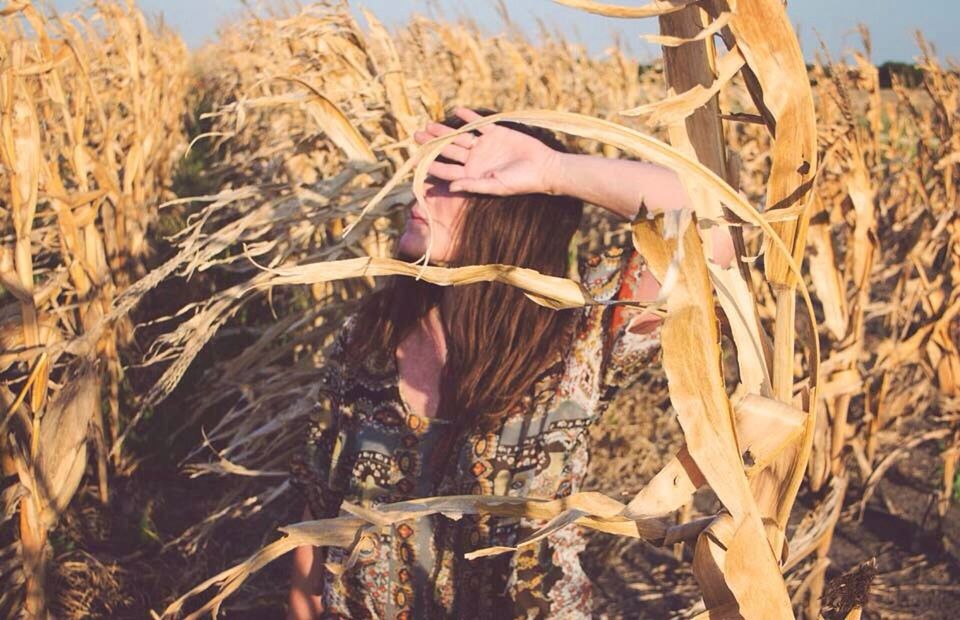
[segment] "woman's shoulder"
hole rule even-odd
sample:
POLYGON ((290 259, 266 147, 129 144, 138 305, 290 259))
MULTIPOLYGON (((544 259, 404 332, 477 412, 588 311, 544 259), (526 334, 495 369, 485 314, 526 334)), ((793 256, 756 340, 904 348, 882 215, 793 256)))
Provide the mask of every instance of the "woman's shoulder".
POLYGON ((574 336, 567 351, 568 363, 570 359, 586 359, 599 354, 603 350, 604 340, 603 335, 610 322, 611 311, 615 306, 604 302, 611 302, 623 295, 623 286, 630 262, 635 252, 631 246, 613 245, 599 250, 580 254, 578 258, 578 273, 581 284, 593 299, 601 303, 585 306, 579 316, 574 336))
POLYGON ((358 382, 369 384, 392 380, 396 371, 393 351, 384 346, 375 343, 373 347, 367 346, 366 338, 370 335, 363 330, 368 329, 357 311, 340 319, 340 324, 325 354, 325 361, 340 374, 345 386, 358 382))
POLYGON ((595 252, 582 255, 578 262, 580 281, 593 298, 599 301, 609 301, 617 297, 625 278, 629 278, 631 274, 640 270, 641 255, 630 245, 614 245, 595 252))
POLYGON ((339 323, 333 331, 333 339, 329 346, 327 354, 327 359, 340 362, 344 361, 346 354, 354 341, 354 335, 356 332, 359 319, 357 312, 352 312, 339 319, 339 323))
POLYGON ((646 266, 643 255, 632 245, 614 245, 583 257, 580 264, 580 272, 581 282, 593 298, 602 304, 587 307, 585 314, 587 324, 582 331, 590 332, 597 345, 606 345, 607 350, 613 342, 621 339, 624 331, 630 328, 631 320, 641 312, 638 308, 627 305, 603 303, 638 299, 641 275, 646 266))
POLYGON ((347 356, 350 345, 352 332, 355 328, 356 319, 353 314, 337 320, 337 324, 331 325, 328 334, 329 340, 320 352, 319 363, 317 367, 319 384, 323 388, 341 388, 349 366, 347 356))

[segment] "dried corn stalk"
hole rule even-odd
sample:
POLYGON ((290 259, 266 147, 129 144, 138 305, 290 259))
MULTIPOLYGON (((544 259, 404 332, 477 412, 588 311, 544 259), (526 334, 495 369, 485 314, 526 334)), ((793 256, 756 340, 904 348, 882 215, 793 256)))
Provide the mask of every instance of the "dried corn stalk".
MULTIPOLYGON (((177 237, 178 254, 115 296, 113 305, 84 309, 83 330, 65 330, 57 318, 38 314, 36 336, 53 358, 78 356, 106 338, 145 292, 168 279, 205 271, 230 274, 231 284, 179 312, 149 351, 145 364, 165 365, 160 381, 139 401, 145 410, 171 393, 195 355, 246 307, 267 297, 281 317, 260 329, 250 347, 208 369, 204 390, 188 403, 197 416, 216 409, 223 412, 192 456, 191 475, 231 476, 215 511, 168 543, 196 553, 227 518, 244 518, 284 498, 283 471, 309 404, 312 367, 323 361, 323 347, 354 299, 369 289, 373 269, 456 282, 465 274, 384 261, 398 222, 391 205, 410 200, 440 143, 413 153, 406 137, 424 118, 438 118, 450 103, 577 112, 606 120, 638 107, 648 115, 622 118, 624 127, 571 115, 527 113, 500 116, 589 137, 589 151, 642 156, 680 169, 695 206, 698 228, 743 230, 740 269, 721 270, 707 262, 710 284, 705 284, 694 228, 671 228, 668 268, 685 275, 672 303, 675 317, 696 315, 703 341, 684 345, 701 351, 714 389, 707 405, 690 396, 688 361, 670 354, 671 396, 681 410, 690 444, 625 506, 591 495, 597 506, 574 505, 543 514, 554 519, 537 537, 574 522, 636 537, 641 532, 655 544, 696 543, 695 566, 709 614, 789 615, 779 570, 780 547, 759 545, 756 515, 788 513, 811 440, 810 476, 821 496, 793 533, 783 568, 792 598, 808 597, 811 618, 847 484, 842 456, 851 450, 871 493, 891 465, 906 452, 889 447, 945 439, 943 507, 949 496, 957 433, 943 427, 902 439, 897 426, 957 410, 958 266, 957 175, 956 78, 925 51, 923 100, 895 82, 894 101, 880 97, 868 49, 854 64, 815 68, 822 169, 814 192, 809 181, 817 170, 808 87, 778 2, 709 2, 619 7, 621 16, 661 16, 669 97, 652 70, 637 78, 638 65, 616 49, 599 61, 552 34, 536 47, 515 34, 489 39, 470 24, 416 19, 393 35, 374 25, 368 36, 344 11, 321 5, 227 29, 219 43, 199 54, 200 86, 213 103, 207 128, 215 187, 177 237), (809 281, 823 309, 824 385, 817 388, 816 341, 807 342, 802 369, 792 369, 792 292, 809 281), (736 349, 740 388, 729 397, 718 388, 710 286, 715 290, 736 349), (693 490, 706 482, 719 487, 726 511, 674 526, 658 518, 687 502, 693 490), (812 273, 805 281, 798 270, 808 214, 812 273), (401 176, 420 168, 412 187, 401 181, 376 194, 412 155, 401 176), (657 137, 669 137, 673 150, 634 130, 652 119, 657 137), (789 446, 801 446, 780 470, 764 468, 789 446), (763 246, 769 282, 750 262, 763 246), (743 492, 744 480, 771 490, 756 499, 743 492), (713 53, 713 33, 719 33, 729 51, 713 53), (290 303, 309 285, 307 308, 290 303), (770 38, 756 21, 772 23, 779 35, 770 38), (697 251, 672 254, 678 239, 697 251), (765 330, 772 327, 778 351, 775 357, 765 330), (789 67, 770 67, 773 58, 789 59, 789 67), (809 415, 822 398, 826 415, 809 415), (762 582, 776 598, 755 593, 762 582), (867 122, 851 133, 861 113, 867 122), (750 205, 766 205, 761 217, 750 205)), ((76 196, 69 174, 49 200, 68 248, 83 248, 101 202, 112 203, 126 179, 107 168, 76 196)), ((303 525, 241 566, 209 582, 227 587, 206 608, 215 608, 253 570, 292 546, 374 526, 397 515, 358 511, 341 521, 303 525)), ((521 276, 541 302, 571 305, 587 302, 576 283, 521 276)), ((591 215, 584 248, 632 234, 591 215)), ((9 363, 34 361, 19 320, 1 336, 18 348, 2 357, 9 363)), ((5 289, 20 291, 13 246, 2 258, 5 289)), ((107 242, 92 272, 121 281, 107 242)), ((77 261, 65 261, 65 276, 81 297, 84 273, 77 261)), ((499 266, 477 266, 470 276, 514 278, 519 273, 499 266)), ((806 341, 821 327, 802 312, 797 323, 806 341)), ((30 428, 34 418, 18 405, 7 416, 30 428)), ((48 285, 32 293, 40 310, 55 292, 48 285)), ((145 160, 134 149, 123 161, 133 171, 145 160)), ((767 521, 772 539, 783 536, 780 517, 767 521)), ((569 2, 595 12, 610 11, 610 4, 569 2)), ((18 389, 6 401, 27 400, 29 389, 18 389)), ((124 428, 111 444, 122 455, 124 428)), ((33 362, 30 377, 41 378, 44 367, 33 362)), ((529 500, 523 510, 542 510, 539 501, 529 500)), ((136 208, 122 216, 127 231, 136 208)), ((495 502, 468 510, 498 510, 495 502)), ((661 244, 653 234, 646 251, 661 244)))
POLYGON ((162 193, 169 187, 176 149, 182 148, 180 121, 186 80, 186 47, 168 31, 150 29, 137 9, 110 2, 92 3, 99 30, 80 14, 47 19, 29 2, 7 5, 0 13, 0 202, 3 208, 0 278, 3 288, 0 327, 5 342, 3 370, 12 370, 0 388, 4 408, 1 441, 4 474, 16 474, 20 483, 6 494, 5 516, 17 512, 19 568, 3 571, 5 597, 0 602, 0 614, 13 617, 13 609, 22 608, 27 617, 46 617, 49 603, 45 580, 50 551, 47 537, 74 494, 87 463, 88 426, 92 426, 101 500, 108 501, 108 442, 120 432, 119 385, 122 374, 117 348, 129 335, 130 321, 122 320, 68 355, 42 349, 97 327, 117 292, 143 272, 148 249, 145 234, 162 193), (108 404, 109 426, 100 405, 104 401, 108 404))

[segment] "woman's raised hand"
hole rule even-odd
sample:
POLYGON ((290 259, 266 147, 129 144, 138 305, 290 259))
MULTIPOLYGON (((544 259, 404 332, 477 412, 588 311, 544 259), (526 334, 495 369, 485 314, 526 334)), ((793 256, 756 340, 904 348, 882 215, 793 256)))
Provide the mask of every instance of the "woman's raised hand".
MULTIPOLYGON (((533 137, 507 127, 492 124, 479 128, 480 136, 469 133, 460 135, 441 151, 441 155, 457 163, 447 164, 435 161, 428 167, 428 173, 437 178, 450 182, 450 191, 457 191, 503 196, 533 193, 553 193, 552 175, 560 153, 533 137)), ((428 124, 425 130, 417 131, 413 137, 419 145, 434 139, 452 133, 453 129, 440 123, 433 122, 428 124)), ((466 108, 456 108, 455 114, 469 123, 484 117, 466 108)))

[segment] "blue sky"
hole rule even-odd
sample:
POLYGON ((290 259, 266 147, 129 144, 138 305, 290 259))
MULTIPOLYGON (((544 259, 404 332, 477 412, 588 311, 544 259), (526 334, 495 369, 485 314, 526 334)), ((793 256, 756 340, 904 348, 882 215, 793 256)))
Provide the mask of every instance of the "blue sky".
MULTIPOLYGON (((875 62, 881 63, 887 60, 912 61, 918 53, 913 32, 919 28, 936 46, 940 56, 960 59, 960 1, 949 0, 790 0, 787 10, 800 34, 802 47, 809 59, 819 47, 817 32, 826 41, 834 55, 860 46, 856 26, 860 22, 867 24, 872 32, 875 62)), ((513 19, 535 38, 537 30, 537 18, 581 41, 594 53, 601 53, 617 32, 639 58, 652 58, 660 52, 645 43, 636 35, 656 29, 656 20, 620 20, 591 15, 555 4, 549 0, 507 0, 507 5, 513 19)), ((163 14, 166 21, 179 31, 192 48, 214 38, 218 26, 242 14, 244 6, 240 0, 137 0, 139 6, 148 14, 163 14)), ((359 17, 358 7, 365 6, 389 26, 403 22, 413 12, 430 14, 429 6, 438 6, 450 17, 462 14, 471 15, 491 33, 499 32, 502 26, 493 0, 432 0, 368 0, 351 3, 359 17)), ((53 0, 52 5, 59 10, 73 10, 83 4, 82 0, 53 0)), ((611 0, 627 5, 644 4, 644 0, 611 0)), ((270 4, 252 0, 251 4, 270 4)))

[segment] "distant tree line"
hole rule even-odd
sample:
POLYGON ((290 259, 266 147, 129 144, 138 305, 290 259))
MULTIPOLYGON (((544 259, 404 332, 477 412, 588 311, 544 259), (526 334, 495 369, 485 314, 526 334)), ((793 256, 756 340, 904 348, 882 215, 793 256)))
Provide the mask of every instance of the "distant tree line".
MULTIPOLYGON (((898 62, 889 60, 878 67, 880 74, 880 88, 885 89, 893 88, 893 75, 897 76, 900 80, 901 84, 908 88, 918 88, 923 82, 923 73, 917 65, 905 62, 898 62)), ((831 69, 830 65, 823 68, 827 77, 830 77, 831 69)), ((807 64, 807 72, 813 71, 813 65, 807 64)))
MULTIPOLYGON (((892 88, 893 77, 895 74, 906 88, 916 88, 921 86, 923 81, 923 71, 915 64, 892 61, 887 61, 878 67, 879 75, 879 83, 881 89, 888 89, 892 88)), ((825 66, 824 71, 827 77, 830 77, 832 68, 829 66, 825 66)), ((808 73, 813 70, 814 65, 807 64, 808 73)))
MULTIPOLYGON (((916 88, 922 85, 923 77, 923 71, 915 64, 892 61, 888 61, 879 66, 879 80, 881 89, 892 89, 892 76, 896 75, 904 86, 908 88, 916 88)), ((647 65, 638 65, 638 77, 642 77, 647 72, 653 72, 658 73, 662 72, 662 65, 658 63, 647 65)), ((823 68, 829 78, 831 67, 827 66, 823 68)), ((808 72, 812 71, 813 65, 807 64, 808 72)))
POLYGON ((909 88, 914 88, 919 87, 922 83, 923 77, 923 73, 916 65, 906 63, 889 61, 879 66, 879 79, 880 87, 884 89, 892 88, 892 76, 897 75, 903 85, 909 88))

